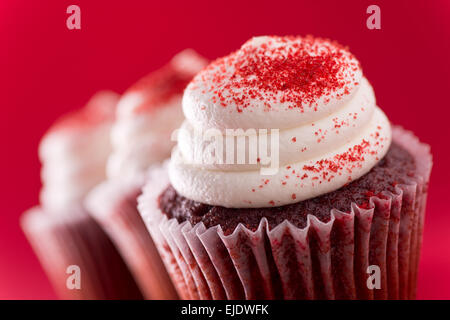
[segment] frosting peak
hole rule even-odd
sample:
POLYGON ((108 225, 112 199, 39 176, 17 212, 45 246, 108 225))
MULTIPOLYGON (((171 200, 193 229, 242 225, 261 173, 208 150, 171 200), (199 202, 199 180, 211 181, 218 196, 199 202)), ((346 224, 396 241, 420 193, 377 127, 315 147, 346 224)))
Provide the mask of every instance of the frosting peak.
POLYGON ((193 124, 209 127, 244 128, 261 127, 272 128, 293 127, 299 124, 310 122, 312 117, 319 118, 336 110, 356 89, 362 77, 362 71, 356 58, 343 47, 335 43, 318 38, 306 37, 257 37, 248 41, 237 51, 225 57, 216 60, 196 76, 186 90, 183 105, 186 116, 193 124), (236 113, 241 115, 235 118, 236 113))
POLYGON ((130 177, 144 173, 151 164, 162 161, 170 156, 170 151, 174 145, 170 138, 171 134, 182 122, 184 118, 182 113, 181 102, 183 91, 196 73, 206 66, 207 60, 190 48, 177 54, 164 66, 158 70, 150 73, 131 86, 123 95, 120 100, 118 106, 117 118, 112 129, 111 138, 113 151, 108 160, 107 171, 108 178, 125 177, 130 177))
POLYGON ((195 76, 184 93, 183 108, 186 118, 178 137, 179 145, 174 150, 169 171, 172 184, 179 193, 188 198, 208 204, 229 207, 262 207, 293 203, 333 191, 367 173, 388 150, 391 138, 390 124, 383 112, 377 107, 373 90, 368 81, 363 76, 359 62, 345 47, 325 39, 310 37, 283 37, 272 36, 252 38, 237 51, 215 61, 195 76), (211 148, 217 141, 212 142, 208 135, 202 137, 195 132, 213 129, 224 134, 231 129, 248 130, 235 135, 247 135, 248 143, 243 148, 237 147, 237 152, 250 153, 250 140, 263 138, 260 129, 268 129, 271 150, 276 152, 279 168, 269 176, 262 175, 260 169, 264 164, 211 162, 193 163, 192 158, 207 160, 217 155, 218 149, 211 148))
POLYGON ((62 212, 68 207, 80 204, 88 192, 105 178, 106 161, 111 149, 109 136, 112 123, 114 120, 116 107, 119 95, 110 91, 101 91, 94 95, 83 108, 64 116, 52 126, 42 139, 39 148, 39 156, 42 163, 41 175, 43 186, 40 196, 42 205, 51 211, 62 212))

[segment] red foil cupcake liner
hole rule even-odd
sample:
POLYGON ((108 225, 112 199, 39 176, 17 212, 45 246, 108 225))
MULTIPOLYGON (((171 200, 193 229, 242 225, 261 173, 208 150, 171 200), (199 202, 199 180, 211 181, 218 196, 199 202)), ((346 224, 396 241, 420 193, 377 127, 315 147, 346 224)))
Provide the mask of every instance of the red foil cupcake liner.
POLYGON ((331 209, 331 218, 326 224, 312 215, 308 215, 306 228, 298 228, 286 221, 270 230, 266 219, 262 219, 256 231, 251 231, 241 224, 229 235, 225 235, 220 226, 207 228, 201 223, 194 226, 187 222, 180 223, 175 219, 169 219, 158 209, 157 196, 169 184, 166 168, 153 169, 139 201, 139 209, 175 284, 183 299, 415 299, 417 272, 421 246, 428 184, 432 163, 429 147, 421 143, 412 133, 397 127, 393 129, 393 139, 413 155, 416 162, 416 174, 408 184, 396 186, 394 194, 385 190, 380 197, 371 197, 369 209, 359 208, 354 202, 348 214, 335 209, 331 209), (369 289, 367 283, 369 276, 368 267, 374 265, 380 268, 380 289, 369 289))
POLYGON ((151 237, 137 209, 137 198, 141 193, 143 182, 142 178, 122 179, 106 181, 94 189, 87 198, 86 205, 94 218, 103 228, 115 244, 134 276, 146 299, 167 300, 178 299, 178 295, 151 237))
POLYGON ((22 228, 49 278, 60 299, 76 300, 133 299, 142 299, 142 295, 127 267, 113 244, 104 232, 85 210, 80 208, 68 210, 62 214, 52 214, 37 206, 25 213, 21 220, 22 228), (67 286, 68 279, 71 275, 70 270, 67 274, 68 266, 78 266, 80 271, 80 289, 74 289, 67 286))

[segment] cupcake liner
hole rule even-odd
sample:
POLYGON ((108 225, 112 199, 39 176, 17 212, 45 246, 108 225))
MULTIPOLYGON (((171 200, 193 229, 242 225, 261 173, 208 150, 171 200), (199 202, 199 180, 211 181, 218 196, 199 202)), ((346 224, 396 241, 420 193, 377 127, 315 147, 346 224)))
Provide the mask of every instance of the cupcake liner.
POLYGON ((62 214, 51 213, 40 207, 36 207, 26 212, 21 219, 22 228, 49 278, 59 297, 67 300, 128 299, 142 299, 142 296, 128 269, 112 243, 103 231, 83 208, 73 208, 62 214), (66 284, 71 273, 66 273, 68 267, 73 265, 79 266, 81 289, 69 289, 66 284))
POLYGON ((166 166, 152 170, 143 194, 139 199, 139 210, 156 244, 183 299, 415 299, 417 272, 419 260, 428 184, 432 163, 429 147, 420 143, 412 133, 397 127, 393 129, 393 139, 416 158, 416 174, 407 184, 395 186, 395 193, 385 191, 378 197, 370 197, 370 209, 359 208, 354 202, 348 214, 332 208, 330 220, 326 223, 308 214, 306 227, 299 229, 286 220, 271 230, 265 217, 254 232, 239 224, 231 235, 225 235, 220 226, 207 228, 201 223, 193 226, 188 222, 178 223, 177 219, 169 219, 159 210, 157 197, 169 183, 166 166), (369 275, 368 266, 379 266, 381 289, 369 289, 367 285, 369 275))
POLYGON ((129 179, 118 179, 106 181, 94 189, 86 199, 86 205, 93 217, 109 236, 118 249, 133 275, 145 298, 163 300, 178 299, 178 296, 154 243, 137 209, 137 198, 141 193, 143 178, 131 178, 129 179))

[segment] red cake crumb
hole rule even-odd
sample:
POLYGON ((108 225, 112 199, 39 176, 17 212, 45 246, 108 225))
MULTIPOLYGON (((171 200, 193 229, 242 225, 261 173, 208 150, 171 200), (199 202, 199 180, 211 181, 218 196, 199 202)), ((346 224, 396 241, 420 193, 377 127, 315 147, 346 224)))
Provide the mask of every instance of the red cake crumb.
POLYGON ((218 59, 211 64, 193 80, 193 86, 200 82, 213 94, 212 101, 224 107, 234 104, 238 113, 251 106, 251 100, 258 100, 264 103, 267 111, 271 110, 271 103, 276 102, 286 103, 290 109, 297 108, 303 113, 305 105, 317 110, 317 99, 325 97, 325 103, 333 97, 338 99, 345 95, 350 94, 350 85, 356 84, 355 76, 356 72, 360 67, 358 62, 345 47, 326 39, 316 38, 309 36, 303 38, 299 37, 275 37, 270 37, 269 43, 256 46, 249 42, 244 45, 241 49, 228 56, 218 59), (276 42, 277 46, 270 46, 276 42))
POLYGON ((133 111, 137 113, 148 112, 168 102, 173 98, 178 96, 181 98, 185 88, 195 75, 199 71, 206 66, 208 61, 190 49, 187 49, 174 56, 170 62, 158 70, 149 74, 140 80, 128 89, 125 94, 137 93, 142 95, 142 102, 134 107, 133 111))
POLYGON ((103 123, 112 122, 115 117, 117 103, 119 99, 119 95, 117 93, 110 91, 100 91, 94 95, 82 109, 69 113, 63 116, 50 128, 49 133, 61 130, 82 130, 85 128, 93 127, 103 123))
MULTIPOLYGON (((363 139, 360 144, 355 145, 344 152, 337 154, 331 158, 320 159, 310 165, 304 165, 302 169, 303 172, 291 170, 291 166, 284 167, 287 171, 284 177, 285 180, 292 178, 294 183, 310 177, 312 181, 311 186, 325 182, 329 182, 338 176, 348 173, 352 173, 354 169, 361 168, 366 160, 365 156, 370 155, 377 155, 378 147, 383 140, 378 131, 370 135, 375 139, 375 144, 363 139)), ((287 181, 282 181, 283 186, 287 184, 287 181)), ((302 148, 301 151, 307 150, 306 148, 302 148)), ((258 188, 263 189, 263 185, 258 188)), ((378 162, 378 157, 375 158, 378 162)), ((348 178, 351 182, 351 177, 348 178)))
POLYGON ((143 102, 134 108, 134 112, 138 113, 151 111, 153 109, 169 101, 176 96, 181 96, 185 88, 192 78, 193 74, 181 73, 169 64, 159 70, 148 75, 140 80, 127 91, 126 93, 138 92, 143 95, 143 102))

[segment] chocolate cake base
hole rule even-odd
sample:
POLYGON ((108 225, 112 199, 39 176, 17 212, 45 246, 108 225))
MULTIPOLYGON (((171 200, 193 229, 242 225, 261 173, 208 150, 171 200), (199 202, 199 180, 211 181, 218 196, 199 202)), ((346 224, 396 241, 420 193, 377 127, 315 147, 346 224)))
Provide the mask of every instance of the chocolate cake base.
POLYGON ((369 200, 371 196, 384 197, 380 193, 387 190, 393 192, 396 185, 406 183, 409 177, 414 176, 416 168, 414 157, 398 144, 393 143, 385 157, 368 173, 359 179, 333 192, 293 204, 276 207, 254 208, 244 208, 240 209, 217 206, 212 206, 191 200, 179 195, 172 186, 167 187, 159 197, 159 206, 162 212, 170 218, 175 218, 180 222, 188 221, 193 225, 203 222, 207 228, 218 225, 222 227, 224 234, 231 234, 239 223, 254 231, 259 225, 260 221, 264 216, 268 221, 271 230, 286 219, 298 228, 302 228, 306 226, 308 214, 312 214, 325 223, 330 220, 330 209, 335 208, 344 212, 350 212, 352 202, 363 208, 369 208, 369 200))

